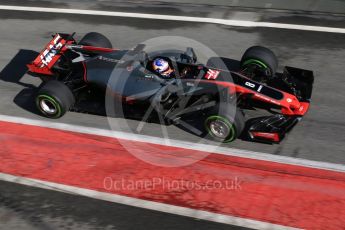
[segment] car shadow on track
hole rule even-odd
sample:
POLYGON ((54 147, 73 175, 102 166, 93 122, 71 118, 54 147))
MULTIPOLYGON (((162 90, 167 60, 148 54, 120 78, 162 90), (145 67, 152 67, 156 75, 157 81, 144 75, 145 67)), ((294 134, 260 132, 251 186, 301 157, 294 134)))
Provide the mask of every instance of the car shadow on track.
POLYGON ((32 113, 39 114, 35 107, 34 100, 34 96, 37 90, 37 86, 31 84, 25 83, 21 81, 24 76, 27 72, 28 69, 26 65, 31 62, 36 58, 39 53, 31 50, 25 50, 21 49, 12 59, 5 67, 0 73, 0 79, 1 81, 13 83, 25 87, 17 94, 13 100, 14 103, 20 107, 32 113))

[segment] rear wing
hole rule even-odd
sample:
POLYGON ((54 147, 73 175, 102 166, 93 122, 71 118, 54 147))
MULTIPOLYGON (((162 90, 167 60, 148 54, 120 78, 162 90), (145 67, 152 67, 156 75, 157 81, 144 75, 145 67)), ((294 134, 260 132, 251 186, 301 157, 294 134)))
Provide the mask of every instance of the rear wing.
POLYGON ((45 46, 45 47, 36 58, 34 61, 27 65, 28 68, 30 72, 47 75, 53 75, 53 72, 51 70, 54 65, 60 58, 67 49, 66 45, 74 44, 76 42, 73 38, 74 33, 73 35, 67 34, 57 34, 52 37, 54 38, 45 46))

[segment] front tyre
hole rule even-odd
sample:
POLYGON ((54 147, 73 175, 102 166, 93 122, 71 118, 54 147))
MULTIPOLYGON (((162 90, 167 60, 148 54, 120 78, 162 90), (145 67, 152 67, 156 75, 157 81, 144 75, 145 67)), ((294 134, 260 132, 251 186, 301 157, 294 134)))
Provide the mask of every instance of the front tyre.
POLYGON ((221 113, 217 114, 216 112, 211 112, 204 122, 205 128, 209 137, 214 140, 220 142, 228 143, 233 141, 238 138, 241 134, 245 126, 245 119, 243 113, 239 110, 235 110, 236 114, 234 115, 230 113, 221 113))
POLYGON ((275 54, 270 49, 260 46, 254 46, 247 49, 243 55, 241 61, 241 71, 247 76, 251 78, 260 82, 262 81, 264 82, 274 77, 278 66, 278 60, 275 54))
POLYGON ((36 105, 41 114, 46 117, 56 119, 62 117, 73 105, 75 101, 74 95, 70 89, 63 83, 56 80, 52 80, 45 83, 39 90, 36 97, 36 105))

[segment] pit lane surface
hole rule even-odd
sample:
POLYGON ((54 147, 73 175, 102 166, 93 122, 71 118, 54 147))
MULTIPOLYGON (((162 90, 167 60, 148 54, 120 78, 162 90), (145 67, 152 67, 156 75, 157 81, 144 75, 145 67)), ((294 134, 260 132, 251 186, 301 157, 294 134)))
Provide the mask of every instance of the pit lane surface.
MULTIPOLYGON (((175 22, 154 20, 131 19, 111 17, 51 14, 47 13, 13 12, 1 11, 1 32, 1 55, 0 64, 2 69, 1 74, 1 104, 0 113, 7 115, 12 115, 42 119, 39 115, 34 115, 30 96, 33 92, 32 88, 38 85, 39 81, 27 75, 23 76, 25 69, 23 64, 32 58, 32 51, 39 51, 55 31, 77 31, 79 36, 91 31, 96 30, 107 35, 116 47, 128 48, 153 37, 169 35, 176 36, 183 36, 194 39, 206 45, 215 51, 219 56, 239 59, 247 47, 256 44, 264 45, 274 50, 279 58, 281 65, 288 65, 315 70, 315 83, 311 109, 304 119, 280 145, 267 145, 247 142, 239 140, 226 146, 275 154, 343 164, 345 160, 343 145, 344 139, 345 124, 343 120, 344 110, 342 106, 344 100, 343 71, 342 61, 344 56, 343 42, 345 38, 344 34, 329 33, 307 32, 291 30, 227 27, 208 24, 175 22)), ((74 113, 70 113, 56 122, 62 122, 110 129, 107 120, 103 117, 74 113)), ((168 129, 169 138, 195 141, 197 138, 171 125, 168 129)), ((149 124, 145 126, 145 134, 154 135, 162 135, 160 125, 149 124)), ((135 121, 127 121, 131 125, 136 125, 135 121)))
MULTIPOLYGON (((1 19, 0 26, 1 30, 0 39, 1 54, 0 59, 1 77, 0 88, 1 92, 0 107, 0 114, 34 118, 39 120, 44 118, 32 113, 31 109, 30 96, 33 91, 30 84, 36 86, 40 83, 28 75, 22 76, 24 72, 22 65, 28 59, 32 50, 39 51, 50 38, 50 34, 59 31, 67 32, 76 31, 81 35, 91 31, 97 31, 105 34, 111 39, 116 47, 131 47, 149 38, 166 35, 185 36, 200 41, 214 50, 221 56, 238 59, 247 47, 253 44, 264 45, 273 49, 277 54, 282 65, 288 65, 315 70, 316 79, 311 110, 302 122, 296 127, 282 144, 272 146, 247 142, 239 140, 229 145, 232 147, 289 156, 344 164, 345 160, 343 143, 345 127, 343 120, 344 110, 342 106, 344 99, 343 72, 344 44, 345 36, 340 34, 322 33, 272 29, 250 29, 229 27, 205 24, 147 20, 84 16, 69 16, 40 13, 19 13, 2 11, 0 15, 1 19), (21 77, 20 83, 16 82, 21 77)), ((63 118, 59 122, 104 128, 109 128, 107 121, 104 117, 73 113, 69 113, 63 118)), ((194 141, 195 137, 175 127, 169 127, 169 135, 174 139, 180 139, 194 141)), ((150 124, 145 127, 145 134, 156 135, 162 131, 159 125, 150 124)), ((341 26, 344 21, 336 17, 332 22, 337 21, 337 26, 341 26)), ((134 125, 135 121, 127 121, 134 125)))
POLYGON ((5 230, 10 229, 41 230, 54 229, 79 229, 92 230, 96 229, 103 230, 111 230, 115 229, 124 230, 130 229, 143 230, 149 229, 160 230, 193 229, 208 230, 212 229, 223 230, 244 230, 247 228, 235 227, 184 217, 122 205, 92 199, 54 191, 50 191, 1 181, 0 186, 0 218, 0 228, 5 230))

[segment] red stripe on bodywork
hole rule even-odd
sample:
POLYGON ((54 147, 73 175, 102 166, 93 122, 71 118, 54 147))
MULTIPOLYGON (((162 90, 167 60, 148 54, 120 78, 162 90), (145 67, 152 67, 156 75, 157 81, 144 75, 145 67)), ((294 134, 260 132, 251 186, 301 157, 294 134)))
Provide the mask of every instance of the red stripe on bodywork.
POLYGON ((297 98, 293 95, 282 91, 279 91, 283 94, 283 98, 280 100, 275 99, 257 92, 257 91, 249 89, 231 82, 220 81, 212 80, 199 80, 197 81, 211 83, 220 86, 228 88, 230 93, 248 94, 252 95, 252 100, 257 100, 261 101, 281 107, 281 113, 285 115, 292 115, 301 116, 305 115, 309 108, 309 103, 307 102, 299 102, 297 98))
POLYGON ((278 133, 274 133, 260 132, 249 132, 254 136, 252 137, 259 138, 260 138, 268 140, 275 142, 279 142, 280 140, 279 134, 278 133))
POLYGON ((188 166, 173 168, 155 166, 144 162, 130 154, 129 149, 148 154, 147 149, 150 145, 149 153, 163 160, 174 160, 187 161, 205 152, 133 141, 117 139, 94 135, 83 134, 52 129, 4 122, 0 122, 1 158, 0 171, 4 173, 69 185, 110 193, 223 214, 235 216, 306 229, 342 229, 345 224, 345 177, 344 173, 251 159, 215 154, 211 154, 202 160, 188 166), (165 180, 161 184, 143 186, 144 182, 154 181, 165 180))
POLYGON ((82 62, 83 69, 84 73, 83 74, 83 78, 84 82, 88 83, 86 82, 88 82, 87 75, 87 70, 85 62, 82 62))
POLYGON ((108 53, 116 51, 118 51, 118 49, 106 48, 102 47, 86 46, 82 46, 82 50, 86 51, 95 52, 101 52, 108 53))

